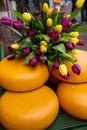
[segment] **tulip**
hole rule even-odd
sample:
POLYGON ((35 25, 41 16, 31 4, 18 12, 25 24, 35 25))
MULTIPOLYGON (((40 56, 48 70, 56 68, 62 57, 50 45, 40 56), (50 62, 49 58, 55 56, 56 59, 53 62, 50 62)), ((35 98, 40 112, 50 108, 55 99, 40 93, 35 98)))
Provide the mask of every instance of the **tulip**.
POLYGON ((58 39, 60 36, 58 32, 57 31, 53 31, 55 32, 51 34, 51 39, 54 41, 58 40, 58 39))
POLYGON ((19 49, 19 45, 17 44, 12 44, 11 47, 13 49, 19 49))
POLYGON ((59 67, 59 71, 62 76, 66 76, 67 74, 67 68, 65 64, 60 64, 59 67))
POLYGON ((40 49, 36 49, 38 50, 35 50, 35 54, 38 56, 41 54, 40 49))
POLYGON ((75 55, 79 53, 78 52, 76 49, 72 49, 74 50, 71 50, 71 53, 75 55))
POLYGON ((65 44, 65 45, 68 50, 73 50, 71 49, 75 48, 75 46, 72 42, 68 42, 66 43, 65 44))
POLYGON ((81 38, 80 38, 78 43, 77 44, 77 45, 84 46, 85 40, 81 38))
POLYGON ((8 50, 11 52, 14 50, 11 46, 14 44, 10 43, 8 45, 8 50))
POLYGON ((60 25, 56 25, 54 29, 55 29, 55 32, 56 30, 59 34, 61 32, 63 27, 61 26, 63 25, 58 24, 60 25))
POLYGON ((11 25, 12 23, 12 19, 6 16, 5 16, 3 17, 2 17, 0 21, 2 21, 0 22, 6 25, 11 25))
POLYGON ((49 66, 51 67, 48 67, 49 72, 52 72, 54 68, 54 66, 49 66))
POLYGON ((74 37, 78 37, 79 35, 79 33, 77 32, 71 32, 70 35, 74 37))
POLYGON ((46 2, 44 3, 42 8, 43 12, 47 13, 49 8, 47 3, 46 2))
POLYGON ((41 47, 42 46, 46 46, 47 44, 47 42, 43 40, 40 42, 41 47))
POLYGON ((69 29, 67 28, 69 27, 63 27, 63 32, 66 33, 67 33, 69 29))
POLYGON ((53 22, 51 18, 48 18, 46 22, 46 24, 48 27, 52 26, 53 22))
POLYGON ((70 27, 72 24, 71 20, 67 17, 65 17, 61 20, 60 24, 65 27, 70 27))
POLYGON ((36 58, 32 58, 29 60, 29 64, 32 66, 36 66, 38 61, 37 60, 36 58))
POLYGON ((40 46, 40 51, 43 53, 47 52, 47 47, 45 46, 40 46))
POLYGON ((27 32, 27 35, 31 37, 35 36, 36 33, 35 32, 33 29, 29 29, 27 32))
POLYGON ((7 59, 10 60, 14 60, 15 59, 15 55, 11 55, 13 56, 8 56, 7 59))
POLYGON ((57 60, 54 61, 54 66, 55 68, 59 68, 60 62, 57 60))
POLYGON ((50 29, 49 31, 48 29, 47 35, 50 36, 54 33, 54 30, 50 29))
POLYGON ((25 13, 22 14, 24 20, 29 21, 31 21, 32 17, 30 13, 25 12, 25 13))
POLYGON ((24 55, 26 55, 30 54, 31 51, 30 48, 23 48, 22 52, 23 52, 24 55))
POLYGON ((81 68, 78 64, 73 64, 72 67, 73 74, 74 73, 78 75, 81 73, 81 68))
POLYGON ((22 30, 24 25, 23 24, 22 22, 18 21, 13 21, 13 22, 12 26, 16 29, 18 30, 22 30))
POLYGON ((85 1, 86 0, 77 0, 75 5, 76 5, 77 8, 81 8, 83 5, 85 1))
POLYGON ((37 58, 41 61, 45 60, 46 56, 44 56, 43 54, 41 55, 37 58))
POLYGON ((74 37, 75 38, 71 38, 71 42, 76 45, 79 41, 79 39, 74 37))
POLYGON ((68 80, 70 76, 70 73, 67 73, 67 75, 63 76, 66 80, 68 80))

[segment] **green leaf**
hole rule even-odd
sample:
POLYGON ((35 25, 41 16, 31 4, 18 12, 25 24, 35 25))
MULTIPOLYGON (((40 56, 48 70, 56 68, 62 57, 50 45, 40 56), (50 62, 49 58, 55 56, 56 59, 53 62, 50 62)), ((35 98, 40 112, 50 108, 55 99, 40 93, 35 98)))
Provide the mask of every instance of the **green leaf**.
POLYGON ((58 14, 57 14, 53 21, 53 25, 56 26, 58 22, 58 14))
POLYGON ((26 24, 30 24, 25 20, 23 19, 22 15, 19 11, 13 10, 16 16, 22 21, 26 24))
POLYGON ((24 60, 24 64, 28 64, 30 59, 34 57, 35 57, 34 51, 32 51, 24 60))
POLYGON ((54 50, 59 51, 63 53, 66 53, 66 49, 63 43, 60 44, 53 47, 54 50))
POLYGON ((77 8, 71 13, 70 18, 71 20, 74 19, 81 10, 81 8, 77 8))
POLYGON ((74 58, 70 55, 66 53, 61 55, 63 56, 63 57, 69 61, 73 63, 77 61, 78 60, 74 58))
POLYGON ((73 24, 69 29, 69 32, 74 31, 79 28, 82 24, 83 23, 77 23, 73 24))
POLYGON ((51 60, 47 60, 48 64, 48 66, 53 66, 53 61, 51 60))
POLYGON ((82 32, 87 32, 87 27, 86 26, 82 26, 77 28, 76 27, 75 31, 82 32))

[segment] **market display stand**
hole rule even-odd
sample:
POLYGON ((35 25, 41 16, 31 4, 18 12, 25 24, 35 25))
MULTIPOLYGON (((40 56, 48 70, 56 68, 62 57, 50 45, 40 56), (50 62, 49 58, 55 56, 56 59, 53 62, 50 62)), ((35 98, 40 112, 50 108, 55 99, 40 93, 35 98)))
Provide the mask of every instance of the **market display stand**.
MULTIPOLYGON (((58 115, 56 119, 49 128, 45 129, 48 130, 87 130, 87 121, 82 120, 78 119, 72 117, 66 113, 64 111, 60 110, 58 115)), ((3 44, 0 44, 0 60, 4 58, 4 48, 3 44)), ((1 87, 0 88, 0 97, 4 92, 5 90, 1 87)), ((6 130, 1 124, 0 125, 0 130, 6 130)), ((51 86, 53 89, 52 85, 51 86)))

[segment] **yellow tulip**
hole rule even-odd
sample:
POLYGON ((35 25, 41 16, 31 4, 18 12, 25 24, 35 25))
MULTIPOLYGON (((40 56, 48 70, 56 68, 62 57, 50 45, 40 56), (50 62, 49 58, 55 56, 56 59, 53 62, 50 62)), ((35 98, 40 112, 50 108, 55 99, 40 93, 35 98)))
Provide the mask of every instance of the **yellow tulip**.
POLYGON ((47 52, 47 47, 45 46, 40 46, 40 51, 43 53, 47 52))
POLYGON ((49 8, 47 3, 46 2, 44 3, 42 8, 43 12, 46 12, 47 13, 49 8))
POLYGON ((59 67, 59 71, 62 76, 66 76, 67 74, 67 68, 65 64, 60 64, 59 67))
POLYGON ((47 42, 43 40, 40 42, 41 47, 42 46, 46 46, 47 44, 47 42))
POLYGON ((83 5, 85 1, 86 0, 77 0, 75 5, 76 5, 77 8, 81 8, 83 5))
POLYGON ((32 18, 30 13, 25 12, 25 13, 22 14, 22 15, 24 19, 24 20, 29 21, 31 21, 31 17, 32 18))
POLYGON ((17 44, 13 44, 12 43, 11 48, 15 49, 19 49, 20 46, 17 44))
POLYGON ((71 32, 70 35, 74 37, 78 37, 79 35, 79 33, 77 32, 71 32))
POLYGON ((51 27, 53 22, 51 18, 48 18, 46 22, 46 25, 50 27, 50 25, 51 27))
POLYGON ((79 41, 79 39, 75 37, 73 38, 71 38, 71 42, 76 45, 79 41))
POLYGON ((63 25, 58 24, 60 25, 56 25, 54 29, 55 29, 55 32, 56 30, 59 34, 61 32, 63 27, 61 26, 63 25))
POLYGON ((64 17, 70 18, 70 14, 68 15, 67 15, 64 17))
POLYGON ((79 54, 78 53, 77 49, 73 49, 72 51, 71 49, 71 53, 75 55, 79 54))

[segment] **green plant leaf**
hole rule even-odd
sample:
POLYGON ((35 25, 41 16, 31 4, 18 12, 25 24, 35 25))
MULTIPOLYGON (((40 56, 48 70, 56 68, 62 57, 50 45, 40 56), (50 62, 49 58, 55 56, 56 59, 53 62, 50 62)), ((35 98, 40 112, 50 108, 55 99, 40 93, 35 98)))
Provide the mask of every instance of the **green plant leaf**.
POLYGON ((75 18, 77 14, 81 11, 81 8, 77 8, 71 13, 70 18, 71 20, 75 18))
POLYGON ((27 21, 23 19, 22 15, 19 11, 13 10, 16 16, 22 21, 26 24, 29 24, 29 22, 27 22, 27 21))
POLYGON ((24 60, 24 64, 29 64, 29 60, 34 57, 35 57, 34 51, 32 51, 24 60))
POLYGON ((69 29, 69 32, 74 31, 79 28, 82 24, 83 23, 77 23, 73 24, 69 29))
POLYGON ((77 61, 78 60, 74 58, 70 55, 66 53, 61 55, 67 60, 73 63, 77 61))
POLYGON ((76 27, 75 31, 82 32, 87 32, 87 27, 86 26, 82 26, 77 28, 76 27))
POLYGON ((53 47, 54 50, 59 51, 63 53, 66 53, 66 49, 63 43, 60 44, 53 47))

